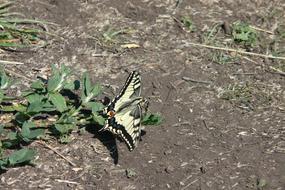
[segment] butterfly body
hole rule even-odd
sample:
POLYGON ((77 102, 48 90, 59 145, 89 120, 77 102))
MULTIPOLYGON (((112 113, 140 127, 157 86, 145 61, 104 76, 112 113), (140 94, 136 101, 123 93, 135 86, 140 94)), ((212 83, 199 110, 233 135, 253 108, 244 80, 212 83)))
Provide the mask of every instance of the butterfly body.
POLYGON ((111 132, 121 137, 126 143, 131 152, 135 147, 136 147, 140 137, 141 131, 140 124, 142 112, 141 109, 141 104, 144 99, 140 96, 141 92, 141 79, 139 74, 137 71, 133 71, 129 76, 124 86, 120 92, 110 103, 105 109, 105 113, 108 117, 108 118, 103 129, 111 132))

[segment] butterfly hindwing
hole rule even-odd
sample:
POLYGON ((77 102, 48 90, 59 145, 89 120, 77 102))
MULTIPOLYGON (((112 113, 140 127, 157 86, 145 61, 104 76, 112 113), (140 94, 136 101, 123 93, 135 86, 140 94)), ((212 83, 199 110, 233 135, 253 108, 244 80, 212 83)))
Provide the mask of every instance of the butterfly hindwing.
POLYGON ((138 141, 140 137, 140 130, 141 112, 141 108, 139 104, 133 104, 126 112, 122 111, 123 112, 118 112, 116 116, 115 117, 117 122, 120 126, 124 126, 122 132, 122 134, 119 134, 126 142, 128 145, 130 150, 131 150, 136 146, 138 141))

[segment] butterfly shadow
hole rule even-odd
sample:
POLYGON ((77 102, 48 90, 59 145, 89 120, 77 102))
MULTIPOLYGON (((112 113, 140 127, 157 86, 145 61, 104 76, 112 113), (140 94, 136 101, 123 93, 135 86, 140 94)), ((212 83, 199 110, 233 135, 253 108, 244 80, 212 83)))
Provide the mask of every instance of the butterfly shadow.
POLYGON ((102 143, 108 150, 114 162, 114 164, 117 164, 118 162, 119 157, 117 145, 115 136, 110 132, 108 131, 101 131, 99 130, 103 127, 99 125, 87 125, 89 126, 85 126, 86 131, 90 132, 90 133, 94 134, 94 138, 95 138, 99 139, 102 143))

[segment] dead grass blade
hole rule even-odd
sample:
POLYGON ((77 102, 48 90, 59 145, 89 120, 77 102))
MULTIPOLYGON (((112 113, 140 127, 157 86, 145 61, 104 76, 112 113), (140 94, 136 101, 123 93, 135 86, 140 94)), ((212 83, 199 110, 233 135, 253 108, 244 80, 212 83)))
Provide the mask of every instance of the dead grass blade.
POLYGON ((69 163, 71 165, 75 167, 76 167, 76 164, 74 163, 70 160, 60 153, 55 149, 47 144, 41 141, 34 141, 37 143, 53 151, 54 152, 69 163))
POLYGON ((7 64, 18 65, 22 65, 25 63, 20 62, 10 61, 0 60, 0 64, 7 64))
POLYGON ((234 52, 234 53, 246 55, 260 57, 271 59, 274 59, 285 60, 285 57, 273 56, 274 55, 261 54, 252 52, 248 52, 241 50, 228 48, 222 47, 213 46, 209 45, 195 43, 189 42, 187 42, 186 45, 193 46, 195 46, 205 48, 218 50, 230 52, 234 52))

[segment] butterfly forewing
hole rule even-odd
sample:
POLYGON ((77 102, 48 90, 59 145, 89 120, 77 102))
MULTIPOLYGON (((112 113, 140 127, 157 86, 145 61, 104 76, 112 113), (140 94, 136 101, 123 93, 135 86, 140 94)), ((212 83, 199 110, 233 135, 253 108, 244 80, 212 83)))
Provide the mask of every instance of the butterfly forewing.
POLYGON ((139 97, 141 93, 141 80, 140 76, 138 72, 134 71, 129 76, 124 86, 120 92, 118 96, 117 95, 113 101, 113 102, 115 105, 114 109, 115 111, 119 110, 121 106, 122 106, 127 102, 134 98, 139 97))

